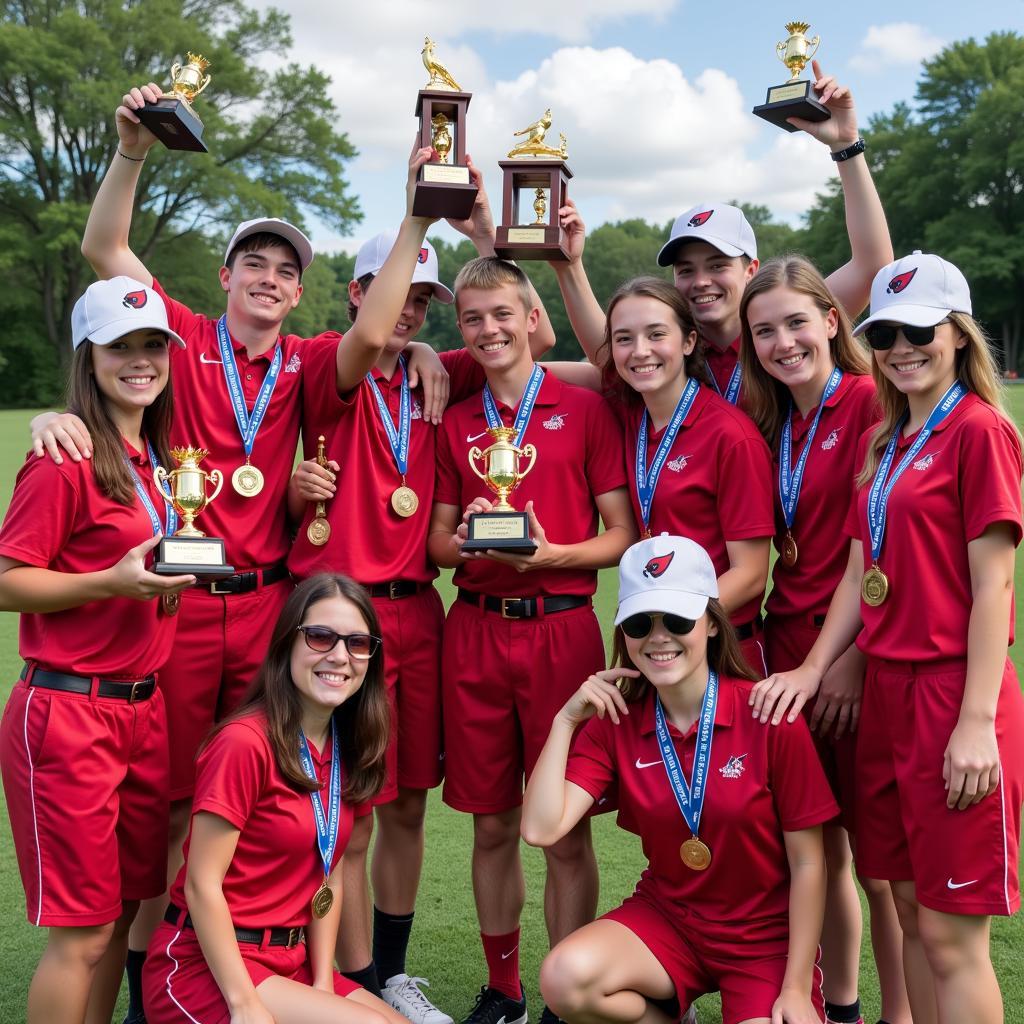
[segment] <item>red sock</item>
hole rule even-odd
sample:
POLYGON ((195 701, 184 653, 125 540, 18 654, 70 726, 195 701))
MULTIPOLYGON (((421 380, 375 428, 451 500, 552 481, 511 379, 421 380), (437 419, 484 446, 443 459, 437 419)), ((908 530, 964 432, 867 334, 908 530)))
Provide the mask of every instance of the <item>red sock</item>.
POLYGON ((520 928, 503 935, 488 935, 480 933, 488 969, 488 986, 517 1001, 522 998, 519 968, 519 954, 520 928))

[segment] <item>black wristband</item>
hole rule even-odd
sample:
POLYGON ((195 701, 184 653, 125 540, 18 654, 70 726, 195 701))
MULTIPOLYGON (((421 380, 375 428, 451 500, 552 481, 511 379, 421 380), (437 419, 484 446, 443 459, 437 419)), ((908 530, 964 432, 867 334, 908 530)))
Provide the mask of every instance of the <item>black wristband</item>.
POLYGON ((117 154, 123 158, 129 161, 134 162, 144 162, 146 157, 139 158, 135 158, 131 157, 124 153, 118 147, 117 154))
POLYGON ((858 138, 854 143, 842 150, 830 154, 833 161, 838 163, 849 159, 864 152, 866 148, 866 141, 862 138, 858 138))

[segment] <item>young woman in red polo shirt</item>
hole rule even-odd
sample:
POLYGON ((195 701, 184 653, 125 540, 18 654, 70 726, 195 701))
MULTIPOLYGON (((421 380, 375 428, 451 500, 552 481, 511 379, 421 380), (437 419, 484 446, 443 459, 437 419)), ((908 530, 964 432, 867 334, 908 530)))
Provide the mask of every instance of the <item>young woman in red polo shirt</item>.
POLYGON ((715 568, 708 554, 692 540, 666 534, 642 541, 627 550, 621 562, 615 650, 618 667, 591 675, 557 715, 526 792, 521 832, 528 843, 547 847, 579 822, 610 784, 616 788, 621 826, 640 835, 649 862, 632 896, 620 907, 562 941, 548 956, 541 969, 541 988, 551 1009, 568 1021, 671 1021, 699 995, 720 989, 725 1024, 819 1024, 823 1013, 816 954, 824 904, 825 868, 820 826, 837 812, 804 721, 798 720, 780 731, 751 718, 747 704, 750 677, 732 627, 719 601, 715 568))
MULTIPOLYGON (((842 536, 848 505, 841 497, 852 486, 858 438, 880 417, 869 361, 855 339, 847 316, 817 269, 806 258, 793 254, 766 262, 748 284, 741 303, 742 331, 740 357, 745 383, 745 406, 773 452, 775 463, 776 560, 766 608, 765 639, 767 667, 776 673, 800 666, 817 637, 846 562, 846 546, 835 541, 842 536)), ((813 693, 793 693, 793 709, 802 708, 815 733, 816 745, 842 811, 840 819, 823 828, 829 882, 821 956, 829 1024, 861 1021, 857 986, 862 926, 861 909, 851 869, 855 731, 863 685, 864 655, 852 644, 826 674, 815 703, 813 693)), ((864 884, 871 908, 872 939, 881 987, 883 1020, 892 1024, 909 1024, 910 1014, 900 963, 902 939, 889 886, 867 878, 864 884)), ((780 701, 776 716, 788 710, 780 701)))
POLYGON ((194 576, 161 577, 147 570, 147 555, 164 532, 175 530, 153 478, 155 465, 168 465, 167 432, 172 413, 168 345, 185 343, 169 329, 164 304, 156 293, 133 279, 119 277, 91 285, 75 306, 68 405, 88 427, 95 445, 92 461, 59 465, 30 455, 20 472, 0 535, 0 609, 21 612, 19 648, 26 664, 7 704, 0 729, 0 765, 30 922, 49 928, 47 944, 29 988, 27 1020, 35 1024, 109 1020, 115 1004, 129 926, 141 900, 161 892, 163 870, 149 855, 166 838, 168 791, 166 716, 154 675, 171 654, 179 590, 195 582, 194 576))
POLYGON ((984 335, 972 317, 969 288, 959 269, 936 256, 917 252, 880 270, 872 286, 871 315, 859 326, 874 352, 873 373, 882 410, 881 424, 860 439, 856 496, 845 525, 851 540, 848 564, 819 637, 801 667, 759 683, 755 712, 813 688, 854 638, 868 660, 857 748, 857 859, 861 874, 890 882, 903 928, 906 980, 915 1024, 960 1021, 994 1024, 1003 1020, 1002 1000, 989 955, 990 915, 1013 913, 1019 905, 1018 855, 1024 776, 1024 752, 1017 741, 1024 727, 1024 701, 1005 646, 1012 641, 1014 550, 1021 538, 1021 439, 1002 406, 996 367, 984 335))
POLYGON ((398 1024, 402 1019, 383 1002, 334 970, 334 951, 341 906, 340 866, 355 814, 370 811, 367 803, 384 785, 389 712, 384 686, 378 622, 367 592, 345 576, 322 574, 306 580, 291 594, 275 626, 266 658, 246 702, 213 732, 198 760, 192 823, 183 866, 171 890, 171 904, 150 945, 143 973, 144 1010, 150 1024, 229 1020, 234 1024, 398 1024))

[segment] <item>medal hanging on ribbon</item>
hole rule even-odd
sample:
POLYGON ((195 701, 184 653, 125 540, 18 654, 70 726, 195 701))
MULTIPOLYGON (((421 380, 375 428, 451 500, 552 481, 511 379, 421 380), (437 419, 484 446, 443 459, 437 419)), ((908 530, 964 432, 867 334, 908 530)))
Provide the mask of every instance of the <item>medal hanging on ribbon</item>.
POLYGON ((235 469, 232 475, 232 487, 242 497, 253 497, 261 492, 265 483, 263 473, 251 463, 251 455, 256 437, 266 412, 278 378, 283 357, 280 343, 276 344, 275 352, 266 376, 259 391, 251 413, 247 409, 233 348, 227 328, 225 314, 217 322, 217 337, 222 366, 230 400, 242 441, 245 454, 245 463, 235 469))
POLYGON ((680 397, 655 453, 649 472, 647 468, 648 433, 649 414, 643 411, 636 444, 635 483, 645 534, 650 537, 649 524, 655 491, 661 472, 682 425, 691 408, 699 390, 699 382, 694 378, 690 378, 680 397))
POLYGON ((792 468, 792 423, 793 405, 791 401, 789 413, 782 427, 780 440, 779 455, 778 489, 786 530, 780 553, 783 564, 790 568, 796 564, 798 557, 798 549, 792 531, 806 463, 825 405, 838 389, 843 377, 843 371, 835 366, 827 382, 796 465, 792 468))
MULTIPOLYGON (((339 833, 341 793, 341 775, 340 754, 335 723, 332 717, 331 728, 332 755, 328 791, 328 807, 325 813, 320 791, 314 790, 309 793, 312 804, 317 834, 317 844, 324 871, 324 877, 311 902, 311 910, 314 917, 323 918, 331 909, 334 897, 328 882, 339 833)), ((314 782, 318 781, 309 747, 304 734, 299 730, 299 757, 305 775, 314 782)))
POLYGON ((910 413, 905 414, 896 425, 879 462, 868 494, 867 513, 872 559, 872 564, 862 578, 861 595, 866 604, 873 607, 880 606, 888 597, 891 587, 889 579, 879 566, 879 562, 886 528, 888 500, 896 483, 910 465, 914 462, 933 432, 953 411, 968 392, 959 381, 954 381, 933 409, 918 435, 889 477, 897 444, 910 413))
MULTIPOLYGON (((516 435, 512 443, 517 449, 521 447, 544 376, 544 372, 539 365, 535 364, 524 391, 513 425, 516 435)), ((482 394, 485 417, 489 428, 499 428, 504 426, 489 385, 485 385, 482 394)))
MULTIPOLYGON (((162 524, 157 510, 137 471, 126 454, 125 460, 131 473, 136 492, 150 520, 153 535, 174 536, 178 527, 178 517, 172 505, 166 505, 166 524, 162 524)), ((163 594, 161 601, 164 612, 170 616, 176 615, 180 607, 180 593, 163 594)), ((155 470, 160 464, 154 449, 147 438, 146 444, 148 457, 151 467, 155 470)))
POLYGON ((372 374, 368 373, 366 377, 376 400, 379 415, 385 431, 396 467, 401 478, 401 485, 394 490, 390 499, 391 508, 402 518, 410 518, 419 508, 419 500, 414 490, 406 485, 411 427, 411 391, 408 379, 408 372, 404 357, 399 356, 399 367, 402 377, 400 388, 399 417, 397 429, 392 419, 390 410, 372 374))
POLYGON ((737 404, 741 384, 742 374, 742 370, 741 365, 737 362, 733 369, 725 393, 722 392, 714 375, 709 368, 708 374, 715 391, 730 404, 735 405, 737 404))
POLYGON ((699 839, 699 826, 705 798, 713 738, 713 727, 718 698, 719 684, 717 673, 710 670, 697 730, 697 740, 691 782, 687 783, 680 760, 671 737, 660 698, 655 694, 655 729, 665 772, 682 815, 692 834, 680 847, 680 857, 685 865, 695 871, 704 871, 711 865, 712 855, 709 846, 699 839))

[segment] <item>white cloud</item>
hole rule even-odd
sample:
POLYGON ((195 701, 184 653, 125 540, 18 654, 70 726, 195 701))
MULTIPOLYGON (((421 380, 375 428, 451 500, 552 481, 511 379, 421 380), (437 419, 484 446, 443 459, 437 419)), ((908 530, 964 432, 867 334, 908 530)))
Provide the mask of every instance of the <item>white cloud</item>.
POLYGON ((860 51, 849 60, 849 67, 865 73, 877 73, 894 66, 914 66, 935 55, 946 43, 923 26, 914 23, 900 22, 883 25, 871 25, 861 43, 860 51))

